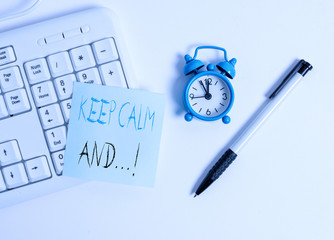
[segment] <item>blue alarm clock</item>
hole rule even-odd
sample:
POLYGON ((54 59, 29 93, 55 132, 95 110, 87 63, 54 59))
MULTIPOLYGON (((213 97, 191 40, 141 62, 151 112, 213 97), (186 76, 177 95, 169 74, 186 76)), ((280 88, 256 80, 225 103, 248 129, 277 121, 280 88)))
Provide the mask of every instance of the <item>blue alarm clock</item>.
POLYGON ((188 82, 184 91, 184 104, 187 111, 185 115, 185 120, 189 122, 195 117, 201 120, 210 121, 214 121, 220 119, 227 125, 230 121, 230 117, 226 115, 232 108, 234 100, 234 93, 233 88, 228 78, 233 79, 235 75, 235 69, 234 67, 237 61, 235 58, 228 60, 226 50, 222 48, 214 46, 201 46, 196 48, 193 58, 188 53, 185 57, 186 64, 184 68, 184 74, 186 75, 195 74, 188 82), (213 49, 225 52, 224 53, 224 60, 215 65, 211 63, 207 65, 207 71, 199 71, 204 65, 202 61, 196 59, 199 49, 213 49))

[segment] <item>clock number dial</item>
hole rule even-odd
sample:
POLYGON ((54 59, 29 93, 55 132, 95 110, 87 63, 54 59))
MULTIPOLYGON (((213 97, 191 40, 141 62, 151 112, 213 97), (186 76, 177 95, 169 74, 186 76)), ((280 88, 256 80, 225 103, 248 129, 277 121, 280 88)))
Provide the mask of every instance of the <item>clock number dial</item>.
POLYGON ((212 85, 212 78, 206 78, 205 81, 207 84, 212 85))
POLYGON ((209 86, 212 85, 212 79, 210 78, 206 78, 205 80, 207 92, 207 94, 210 94, 209 86))
POLYGON ((187 96, 191 109, 200 116, 212 118, 221 115, 226 110, 230 103, 231 99, 231 92, 229 87, 227 83, 223 79, 218 76, 214 75, 204 75, 194 80, 189 88, 188 96, 187 96))

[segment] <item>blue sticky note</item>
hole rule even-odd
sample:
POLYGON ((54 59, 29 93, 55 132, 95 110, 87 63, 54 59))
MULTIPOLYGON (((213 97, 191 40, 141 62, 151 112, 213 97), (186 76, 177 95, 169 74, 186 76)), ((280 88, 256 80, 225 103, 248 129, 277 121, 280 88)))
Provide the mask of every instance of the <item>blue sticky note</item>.
POLYGON ((68 129, 67 140, 64 163, 63 175, 94 180, 99 180, 125 184, 153 187, 154 186, 160 142, 164 111, 164 95, 140 90, 136 90, 75 82, 74 86, 70 118, 68 129))

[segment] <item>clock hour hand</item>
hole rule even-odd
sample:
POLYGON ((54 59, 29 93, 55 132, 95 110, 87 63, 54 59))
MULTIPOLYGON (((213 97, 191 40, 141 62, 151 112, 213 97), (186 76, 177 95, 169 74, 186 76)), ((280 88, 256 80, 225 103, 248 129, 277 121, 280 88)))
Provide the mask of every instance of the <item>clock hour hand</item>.
POLYGON ((203 88, 206 94, 208 94, 209 93, 207 89, 205 87, 202 81, 200 80, 199 82, 200 84, 203 88))
POLYGON ((202 86, 205 91, 205 95, 204 96, 206 100, 210 100, 212 97, 212 96, 209 92, 209 82, 208 81, 206 82, 207 86, 207 90, 205 87, 202 81, 199 81, 201 86, 202 86))
POLYGON ((209 90, 209 86, 210 84, 208 80, 206 80, 206 84, 207 88, 206 87, 207 92, 205 93, 209 94, 210 93, 209 90))

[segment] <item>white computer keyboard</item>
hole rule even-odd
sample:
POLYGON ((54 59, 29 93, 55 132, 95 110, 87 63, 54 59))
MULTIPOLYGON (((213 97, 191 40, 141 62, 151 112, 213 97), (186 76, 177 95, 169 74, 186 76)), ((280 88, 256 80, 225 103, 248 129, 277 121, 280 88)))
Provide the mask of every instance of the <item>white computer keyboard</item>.
POLYGON ((129 88, 127 64, 125 62, 123 42, 120 37, 115 18, 109 10, 102 8, 96 8, 76 13, 6 32, 0 34, 0 208, 7 206, 77 184, 80 180, 62 177, 62 172, 67 129, 71 105, 73 82, 78 81, 90 84, 104 84, 129 88))

